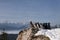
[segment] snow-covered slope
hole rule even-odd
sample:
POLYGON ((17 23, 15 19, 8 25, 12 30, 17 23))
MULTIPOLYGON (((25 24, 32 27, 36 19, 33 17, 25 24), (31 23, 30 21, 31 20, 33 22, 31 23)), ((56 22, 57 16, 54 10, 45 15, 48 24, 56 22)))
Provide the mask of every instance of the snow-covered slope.
POLYGON ((39 29, 41 30, 39 31, 34 35, 36 36, 40 35, 44 35, 48 36, 51 40, 60 40, 60 28, 56 28, 56 29, 47 30, 43 29, 39 29))

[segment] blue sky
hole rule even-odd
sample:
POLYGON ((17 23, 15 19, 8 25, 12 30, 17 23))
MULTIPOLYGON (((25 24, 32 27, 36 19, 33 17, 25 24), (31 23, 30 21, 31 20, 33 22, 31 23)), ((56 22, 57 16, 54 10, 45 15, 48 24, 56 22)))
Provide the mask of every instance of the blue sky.
POLYGON ((51 22, 53 24, 60 24, 60 0, 0 0, 0 22, 8 21, 11 22, 28 22, 32 20, 32 21, 43 22, 51 22))

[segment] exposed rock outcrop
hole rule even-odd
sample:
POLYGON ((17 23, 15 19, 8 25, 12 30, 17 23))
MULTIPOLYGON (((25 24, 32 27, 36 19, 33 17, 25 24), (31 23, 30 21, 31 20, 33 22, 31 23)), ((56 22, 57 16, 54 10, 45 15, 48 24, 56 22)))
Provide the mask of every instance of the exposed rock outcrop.
POLYGON ((33 40, 50 40, 50 38, 44 35, 40 35, 38 36, 34 36, 30 39, 33 40))
POLYGON ((43 35, 36 36, 34 35, 38 32, 37 31, 41 30, 39 29, 44 27, 41 25, 39 25, 39 23, 32 24, 34 23, 30 22, 30 28, 28 28, 19 32, 19 34, 16 40, 50 40, 49 37, 47 37, 43 35))

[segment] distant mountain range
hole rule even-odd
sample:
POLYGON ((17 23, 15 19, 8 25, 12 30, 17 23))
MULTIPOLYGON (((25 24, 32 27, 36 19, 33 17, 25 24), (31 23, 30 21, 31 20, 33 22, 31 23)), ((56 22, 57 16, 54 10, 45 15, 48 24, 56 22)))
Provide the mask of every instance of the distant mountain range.
POLYGON ((19 30, 27 27, 28 24, 16 23, 0 23, 0 30, 4 30, 2 29, 9 30, 19 30))
MULTIPOLYGON (((0 23, 0 30, 4 30, 2 29, 9 30, 18 30, 23 29, 29 27, 29 25, 28 27, 29 23, 24 24, 22 23, 0 23)), ((52 27, 50 28, 56 28, 56 26, 52 27)), ((58 28, 60 28, 59 26, 58 28)))

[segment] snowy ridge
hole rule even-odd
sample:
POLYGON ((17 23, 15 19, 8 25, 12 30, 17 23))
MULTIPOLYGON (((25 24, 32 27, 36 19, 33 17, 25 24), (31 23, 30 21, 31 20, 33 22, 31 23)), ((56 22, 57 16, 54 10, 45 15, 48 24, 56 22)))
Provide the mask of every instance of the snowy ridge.
POLYGON ((36 36, 40 35, 44 35, 48 36, 51 40, 60 40, 60 28, 58 28, 49 30, 44 29, 40 29, 40 31, 39 31, 34 35, 36 36))

